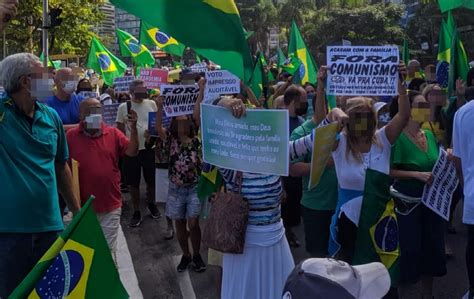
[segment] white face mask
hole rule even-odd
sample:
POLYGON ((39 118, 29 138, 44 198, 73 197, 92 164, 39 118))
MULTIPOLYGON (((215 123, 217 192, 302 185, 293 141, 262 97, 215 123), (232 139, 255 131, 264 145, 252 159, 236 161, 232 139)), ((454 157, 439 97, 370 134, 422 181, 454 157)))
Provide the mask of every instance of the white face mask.
POLYGON ((71 94, 75 91, 77 84, 77 82, 75 81, 65 81, 63 84, 63 89, 66 93, 71 94))
POLYGON ((31 86, 30 93, 32 98, 42 100, 49 96, 53 95, 54 81, 53 79, 31 79, 31 86))
POLYGON ((84 121, 85 123, 85 128, 88 129, 100 129, 101 127, 102 119, 102 115, 100 114, 90 114, 92 115, 87 116, 84 121))

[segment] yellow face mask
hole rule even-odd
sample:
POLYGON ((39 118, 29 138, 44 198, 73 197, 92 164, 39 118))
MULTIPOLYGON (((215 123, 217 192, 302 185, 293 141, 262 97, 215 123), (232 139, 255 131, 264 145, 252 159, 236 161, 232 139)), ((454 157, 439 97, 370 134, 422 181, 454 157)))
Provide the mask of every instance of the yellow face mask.
POLYGON ((429 108, 412 108, 411 111, 411 117, 413 121, 420 123, 429 122, 430 120, 431 113, 429 108))

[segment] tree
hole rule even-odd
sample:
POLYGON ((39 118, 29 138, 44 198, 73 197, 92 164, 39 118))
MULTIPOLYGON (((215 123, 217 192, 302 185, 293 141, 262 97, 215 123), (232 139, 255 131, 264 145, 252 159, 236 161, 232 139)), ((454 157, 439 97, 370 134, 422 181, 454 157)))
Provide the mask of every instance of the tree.
MULTIPOLYGON (((50 30, 50 53, 55 54, 64 53, 71 54, 86 55, 88 50, 91 38, 96 35, 93 30, 98 27, 103 18, 103 14, 100 10, 100 5, 104 3, 104 0, 50 0, 49 7, 63 9, 60 16, 63 20, 61 25, 55 28, 50 30)), ((11 22, 6 31, 8 46, 9 53, 22 52, 28 52, 39 53, 43 50, 41 46, 42 6, 41 1, 35 0, 21 0, 18 13, 11 22)))
MULTIPOLYGON (((366 5, 362 7, 325 9, 321 10, 312 17, 302 28, 303 35, 313 54, 325 53, 327 45, 340 45, 342 39, 347 39, 351 41, 353 45, 372 45, 401 44, 404 36, 403 28, 399 24, 403 11, 402 6, 390 3, 382 4, 366 5)), ((317 57, 322 55, 314 55, 317 57)))

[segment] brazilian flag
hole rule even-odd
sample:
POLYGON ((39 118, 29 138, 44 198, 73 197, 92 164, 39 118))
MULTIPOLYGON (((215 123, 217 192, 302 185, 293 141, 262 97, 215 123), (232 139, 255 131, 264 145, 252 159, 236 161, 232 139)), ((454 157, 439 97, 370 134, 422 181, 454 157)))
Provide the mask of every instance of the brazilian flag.
POLYGON ((91 205, 93 197, 91 197, 65 230, 22 282, 8 298, 12 299, 67 298, 111 298, 120 299, 129 297, 121 281, 99 223, 91 205))
POLYGON ((219 190, 223 183, 222 177, 219 172, 217 167, 209 164, 204 162, 198 184, 197 191, 198 198, 202 201, 206 200, 206 199, 219 190))
POLYGON ((278 68, 282 68, 282 67, 286 60, 285 54, 283 52, 279 46, 277 49, 277 64, 278 68))
POLYGON ((185 46, 177 41, 176 39, 170 36, 166 33, 155 27, 141 20, 140 37, 140 43, 150 46, 156 46, 166 53, 182 57, 185 49, 185 46))
POLYGON ((389 193, 389 189, 391 181, 389 176, 374 170, 367 169, 366 176, 366 180, 359 222, 357 238, 353 262, 354 265, 365 264, 373 262, 382 262, 388 270, 391 277, 392 287, 397 284, 399 276, 399 260, 400 252, 398 236, 398 227, 397 218, 395 212, 394 202, 389 193))
POLYGON ((313 59, 311 55, 295 22, 293 20, 292 23, 290 33, 290 37, 288 49, 288 56, 293 55, 298 58, 302 62, 295 76, 297 80, 292 81, 299 83, 303 85, 307 82, 313 83, 313 84, 317 82, 317 74, 318 70, 316 64, 313 59))
POLYGON ((86 66, 92 69, 102 76, 105 83, 109 86, 113 86, 114 78, 121 77, 124 75, 127 65, 115 56, 98 40, 94 37, 91 42, 91 44, 86 64, 86 66))
POLYGON ((134 37, 130 34, 120 29, 116 29, 116 32, 121 55, 125 57, 132 57, 134 63, 139 66, 152 66, 155 64, 155 60, 151 52, 142 44, 134 37))
MULTIPOLYGON (((48 59, 48 67, 54 67, 54 69, 60 69, 61 67, 61 60, 57 60, 53 61, 50 59, 48 59)), ((41 62, 44 62, 44 53, 41 53, 40 57, 39 58, 41 62)))
POLYGON ((265 59, 262 53, 261 52, 258 56, 255 64, 253 73, 251 79, 247 84, 255 95, 257 99, 259 99, 263 93, 263 89, 266 79, 265 80, 264 67, 265 59))
POLYGON ((294 76, 297 71, 299 71, 302 64, 301 60, 294 55, 292 54, 289 55, 289 56, 284 62, 281 67, 283 69, 281 70, 290 74, 290 75, 294 76))

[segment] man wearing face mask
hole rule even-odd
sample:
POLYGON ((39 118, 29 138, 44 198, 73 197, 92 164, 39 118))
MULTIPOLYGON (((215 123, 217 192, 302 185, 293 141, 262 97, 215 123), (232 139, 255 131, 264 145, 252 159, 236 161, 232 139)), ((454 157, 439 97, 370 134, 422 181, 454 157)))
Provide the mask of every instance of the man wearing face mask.
POLYGON ((120 221, 122 202, 120 187, 120 170, 118 166, 119 159, 124 156, 135 157, 138 153, 137 113, 131 109, 127 121, 130 128, 130 140, 118 129, 105 125, 102 120, 102 105, 96 98, 88 98, 80 103, 80 122, 79 126, 68 131, 67 136, 71 158, 79 162, 79 175, 81 200, 84 204, 92 193, 96 197, 92 204, 112 253, 116 252, 117 237, 120 221))
MULTIPOLYGON (((287 239, 291 247, 299 247, 300 243, 292 230, 292 227, 299 225, 301 217, 300 204, 303 186, 301 177, 290 177, 282 177, 283 186, 287 195, 287 201, 282 204, 282 216, 285 227, 287 239)), ((285 91, 283 100, 284 104, 284 109, 287 109, 289 113, 289 135, 295 129, 304 123, 304 116, 306 115, 308 108, 307 95, 305 90, 301 87, 294 85, 292 85, 285 91)))
POLYGON ((76 94, 75 92, 77 84, 77 77, 70 68, 65 68, 57 70, 54 80, 56 87, 56 94, 45 99, 45 103, 56 111, 59 115, 64 125, 66 131, 69 129, 76 127, 79 122, 79 107, 80 103, 84 98, 76 94))
POLYGON ((130 85, 130 92, 132 100, 121 104, 118 109, 116 122, 118 128, 130 138, 131 134, 131 130, 129 125, 127 125, 127 116, 130 110, 136 111, 138 119, 137 123, 137 127, 139 142, 139 152, 137 157, 124 157, 124 174, 126 184, 130 186, 130 193, 132 198, 134 213, 130 223, 130 227, 136 227, 140 225, 142 221, 140 209, 140 193, 139 189, 142 170, 146 185, 147 207, 152 218, 156 219, 162 217, 155 203, 155 153, 154 148, 145 148, 145 131, 148 125, 149 112, 157 112, 156 102, 148 99, 148 93, 144 81, 140 80, 134 80, 130 85))
POLYGON ((6 96, 0 99, 0 189, 3 193, 0 197, 0 298, 6 298, 23 279, 57 238, 58 232, 63 230, 63 223, 59 209, 58 192, 60 193, 73 213, 77 213, 80 207, 79 202, 73 194, 71 172, 67 163, 68 157, 68 146, 60 118, 53 109, 37 101, 50 87, 49 75, 36 56, 28 53, 20 53, 5 58, 0 64, 0 83, 6 91, 6 96))

